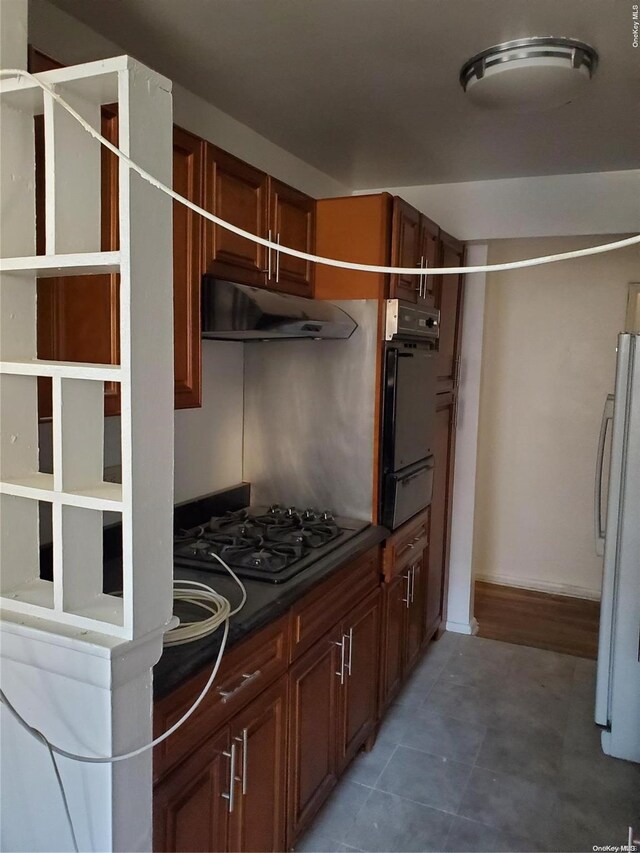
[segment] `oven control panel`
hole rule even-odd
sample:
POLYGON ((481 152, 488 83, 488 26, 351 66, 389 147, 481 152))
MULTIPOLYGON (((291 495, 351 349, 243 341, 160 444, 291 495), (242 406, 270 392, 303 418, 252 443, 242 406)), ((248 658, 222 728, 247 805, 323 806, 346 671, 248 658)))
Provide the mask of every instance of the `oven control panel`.
POLYGON ((385 340, 390 341, 402 338, 437 341, 439 334, 440 311, 434 309, 426 309, 405 301, 396 299, 388 299, 386 305, 385 340))

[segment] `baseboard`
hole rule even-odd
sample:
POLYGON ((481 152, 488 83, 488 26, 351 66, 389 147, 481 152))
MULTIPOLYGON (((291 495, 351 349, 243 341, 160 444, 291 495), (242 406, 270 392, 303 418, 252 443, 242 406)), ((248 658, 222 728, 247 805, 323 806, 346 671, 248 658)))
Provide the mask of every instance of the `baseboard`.
POLYGON ((446 624, 446 631, 468 635, 473 635, 478 634, 479 626, 477 621, 474 616, 470 622, 466 623, 447 621, 446 624))
POLYGON ((481 574, 475 574, 472 580, 503 586, 513 587, 528 590, 583 599, 598 601, 600 600, 600 592, 594 592, 593 590, 576 586, 536 580, 519 578, 504 576, 489 576, 481 574))

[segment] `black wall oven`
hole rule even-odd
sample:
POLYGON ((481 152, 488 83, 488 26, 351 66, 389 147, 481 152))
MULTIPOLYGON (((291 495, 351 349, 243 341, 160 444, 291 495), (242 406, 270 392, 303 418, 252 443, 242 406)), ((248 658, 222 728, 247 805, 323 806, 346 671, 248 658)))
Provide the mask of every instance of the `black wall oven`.
POLYGON ((433 489, 436 376, 436 349, 439 325, 439 311, 419 308, 398 300, 388 300, 384 356, 383 420, 382 424, 380 510, 381 523, 390 529, 395 529, 431 503, 433 489))

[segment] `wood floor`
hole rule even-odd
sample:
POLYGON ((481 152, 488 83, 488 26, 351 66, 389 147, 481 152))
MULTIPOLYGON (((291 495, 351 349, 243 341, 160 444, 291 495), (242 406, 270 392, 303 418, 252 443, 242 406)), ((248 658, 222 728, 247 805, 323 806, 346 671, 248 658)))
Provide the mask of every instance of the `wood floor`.
POLYGON ((475 582, 475 616, 480 625, 479 636, 522 645, 530 646, 582 657, 595 659, 597 655, 599 616, 599 602, 526 590, 482 582, 475 582))

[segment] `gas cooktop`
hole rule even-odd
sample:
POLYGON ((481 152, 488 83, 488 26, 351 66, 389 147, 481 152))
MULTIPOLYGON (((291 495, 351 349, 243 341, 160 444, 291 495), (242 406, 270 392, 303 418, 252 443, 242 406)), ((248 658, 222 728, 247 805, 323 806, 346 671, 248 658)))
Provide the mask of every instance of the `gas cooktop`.
POLYGON ((251 507, 212 518, 206 523, 182 532, 174 541, 174 561, 176 565, 193 567, 223 574, 226 569, 216 560, 216 555, 226 562, 240 577, 251 578, 272 583, 282 583, 307 568, 369 526, 368 522, 336 517, 330 512, 311 509, 300 510, 294 507, 285 508, 277 504, 270 507, 251 507))

